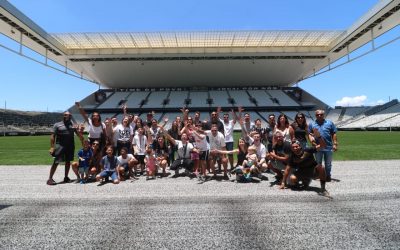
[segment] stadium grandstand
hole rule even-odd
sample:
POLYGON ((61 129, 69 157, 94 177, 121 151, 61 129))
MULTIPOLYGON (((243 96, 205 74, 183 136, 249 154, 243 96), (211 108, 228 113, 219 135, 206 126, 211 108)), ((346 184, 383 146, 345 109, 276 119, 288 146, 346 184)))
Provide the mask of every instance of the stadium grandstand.
POLYGON ((0 136, 11 135, 38 135, 49 134, 52 132, 53 124, 58 121, 59 121, 62 116, 62 113, 50 112, 29 112, 12 110, 0 109, 0 136))
MULTIPOLYGON (((154 111, 159 122, 166 117, 173 118, 179 115, 182 107, 188 108, 191 112, 200 111, 203 119, 209 119, 209 113, 221 107, 224 112, 241 107, 250 114, 252 119, 261 119, 264 124, 269 113, 277 115, 284 112, 291 121, 298 111, 304 112, 309 121, 313 119, 315 110, 321 108, 327 110, 327 117, 337 123, 340 129, 395 129, 400 127, 400 105, 396 99, 382 105, 371 107, 338 107, 332 108, 321 100, 299 87, 302 80, 318 75, 339 66, 337 62, 351 63, 350 54, 363 46, 372 44, 371 52, 377 49, 373 43, 376 39, 400 24, 400 0, 382 0, 350 27, 346 30, 318 31, 314 30, 292 31, 212 31, 178 32, 60 33, 49 34, 7 1, 0 0, 0 32, 17 43, 34 51, 43 57, 43 65, 50 67, 49 61, 55 62, 60 66, 58 70, 98 85, 100 89, 79 101, 87 113, 100 112, 104 118, 113 117, 122 118, 122 105, 127 105, 129 113, 137 114, 144 118, 147 112, 154 111)), ((12 120, 7 112, 3 111, 0 123, 3 132, 7 129, 30 131, 26 124, 43 129, 53 122, 34 120, 31 115, 25 115, 21 121, 18 114, 12 120)), ((70 110, 76 122, 83 122, 76 106, 71 106, 70 110)))

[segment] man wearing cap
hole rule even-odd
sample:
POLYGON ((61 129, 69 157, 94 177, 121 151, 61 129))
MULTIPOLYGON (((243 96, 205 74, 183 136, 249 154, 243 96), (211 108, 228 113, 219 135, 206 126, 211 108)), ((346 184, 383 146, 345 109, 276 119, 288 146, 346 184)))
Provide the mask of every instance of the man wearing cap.
POLYGON ((68 176, 70 168, 70 163, 73 159, 75 150, 74 137, 75 132, 83 143, 83 138, 82 133, 78 132, 77 126, 72 123, 71 118, 71 114, 67 111, 63 113, 63 121, 55 123, 53 127, 53 131, 50 138, 50 142, 51 146, 49 152, 54 158, 54 160, 50 170, 49 178, 47 181, 47 185, 56 185, 56 183, 53 179, 54 174, 60 161, 65 161, 65 173, 64 182, 70 182, 70 178, 68 176))

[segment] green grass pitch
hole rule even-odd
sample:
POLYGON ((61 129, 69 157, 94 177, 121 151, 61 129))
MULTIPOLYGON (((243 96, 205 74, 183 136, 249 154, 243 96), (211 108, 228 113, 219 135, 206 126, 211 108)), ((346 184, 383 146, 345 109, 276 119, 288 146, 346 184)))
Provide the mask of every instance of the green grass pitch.
MULTIPOLYGON (((334 160, 373 160, 400 159, 400 132, 374 131, 338 131, 339 152, 334 153, 334 160)), ((0 137, 0 165, 51 165, 52 159, 48 152, 50 145, 50 136, 11 136, 9 137, 0 137)), ((76 152, 81 146, 78 139, 76 137, 76 152)), ((235 140, 239 137, 241 133, 235 133, 235 140)))

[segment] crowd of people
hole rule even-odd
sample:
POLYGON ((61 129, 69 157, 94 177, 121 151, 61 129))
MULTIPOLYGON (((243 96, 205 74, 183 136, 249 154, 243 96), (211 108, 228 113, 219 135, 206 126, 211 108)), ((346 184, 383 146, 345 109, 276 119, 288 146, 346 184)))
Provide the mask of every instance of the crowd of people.
POLYGON ((106 118, 103 122, 99 112, 93 112, 89 117, 77 101, 76 105, 84 120, 85 124, 73 124, 70 112, 64 112, 62 121, 55 124, 50 141, 50 153, 54 159, 47 184, 56 185, 53 176, 59 163, 65 161, 65 173, 64 182, 70 182, 69 173, 71 166, 76 178, 76 182, 83 184, 90 181, 111 182, 115 184, 128 179, 137 179, 144 175, 147 181, 159 178, 186 176, 197 179, 202 182, 217 178, 247 182, 268 180, 267 174, 272 174, 279 188, 308 188, 312 180, 319 179, 321 195, 329 195, 324 183, 331 181, 332 161, 333 152, 338 149, 337 130, 334 124, 325 118, 324 110, 315 110, 315 120, 307 124, 305 114, 298 112, 291 124, 286 114, 280 114, 276 121, 274 113, 266 117, 267 124, 264 128, 260 119, 252 121, 249 113, 245 113, 241 107, 221 115, 221 107, 211 113, 210 118, 201 120, 200 112, 195 112, 193 118, 187 108, 181 109, 182 115, 177 117, 172 121, 170 130, 164 128, 170 119, 164 118, 162 125, 155 119, 153 111, 147 114, 146 120, 142 120, 138 115, 128 114, 126 105, 122 107, 124 115, 120 124, 116 118, 106 118), (241 135, 234 148, 233 129, 236 123, 240 123, 241 135), (73 161, 75 156, 74 139, 76 133, 83 146, 77 152, 77 161, 73 161), (86 140, 84 133, 86 124, 88 133, 86 140))

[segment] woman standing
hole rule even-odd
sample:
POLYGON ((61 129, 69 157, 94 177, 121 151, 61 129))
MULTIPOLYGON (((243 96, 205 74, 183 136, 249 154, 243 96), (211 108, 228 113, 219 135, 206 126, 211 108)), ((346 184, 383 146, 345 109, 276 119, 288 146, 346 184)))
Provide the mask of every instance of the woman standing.
POLYGON ((95 140, 96 141, 100 142, 99 149, 102 150, 105 145, 106 141, 106 130, 105 132, 106 127, 104 123, 101 121, 101 117, 99 113, 97 112, 93 112, 90 118, 90 119, 85 111, 81 106, 79 102, 75 102, 76 106, 79 110, 80 113, 84 119, 84 121, 88 123, 89 127, 89 133, 88 138, 90 142, 91 146, 95 140))
MULTIPOLYGON (((278 116, 278 120, 274 130, 274 135, 277 131, 279 132, 283 135, 284 141, 287 142, 291 143, 291 139, 289 129, 289 122, 288 118, 285 114, 281 114, 278 116)), ((276 143, 273 137, 273 146, 276 143)))
POLYGON ((299 112, 300 113, 297 113, 294 119, 294 122, 290 125, 289 130, 290 135, 291 139, 292 142, 297 140, 299 142, 302 149, 305 149, 307 145, 308 129, 307 131, 308 126, 306 121, 305 116, 303 113, 299 112))

